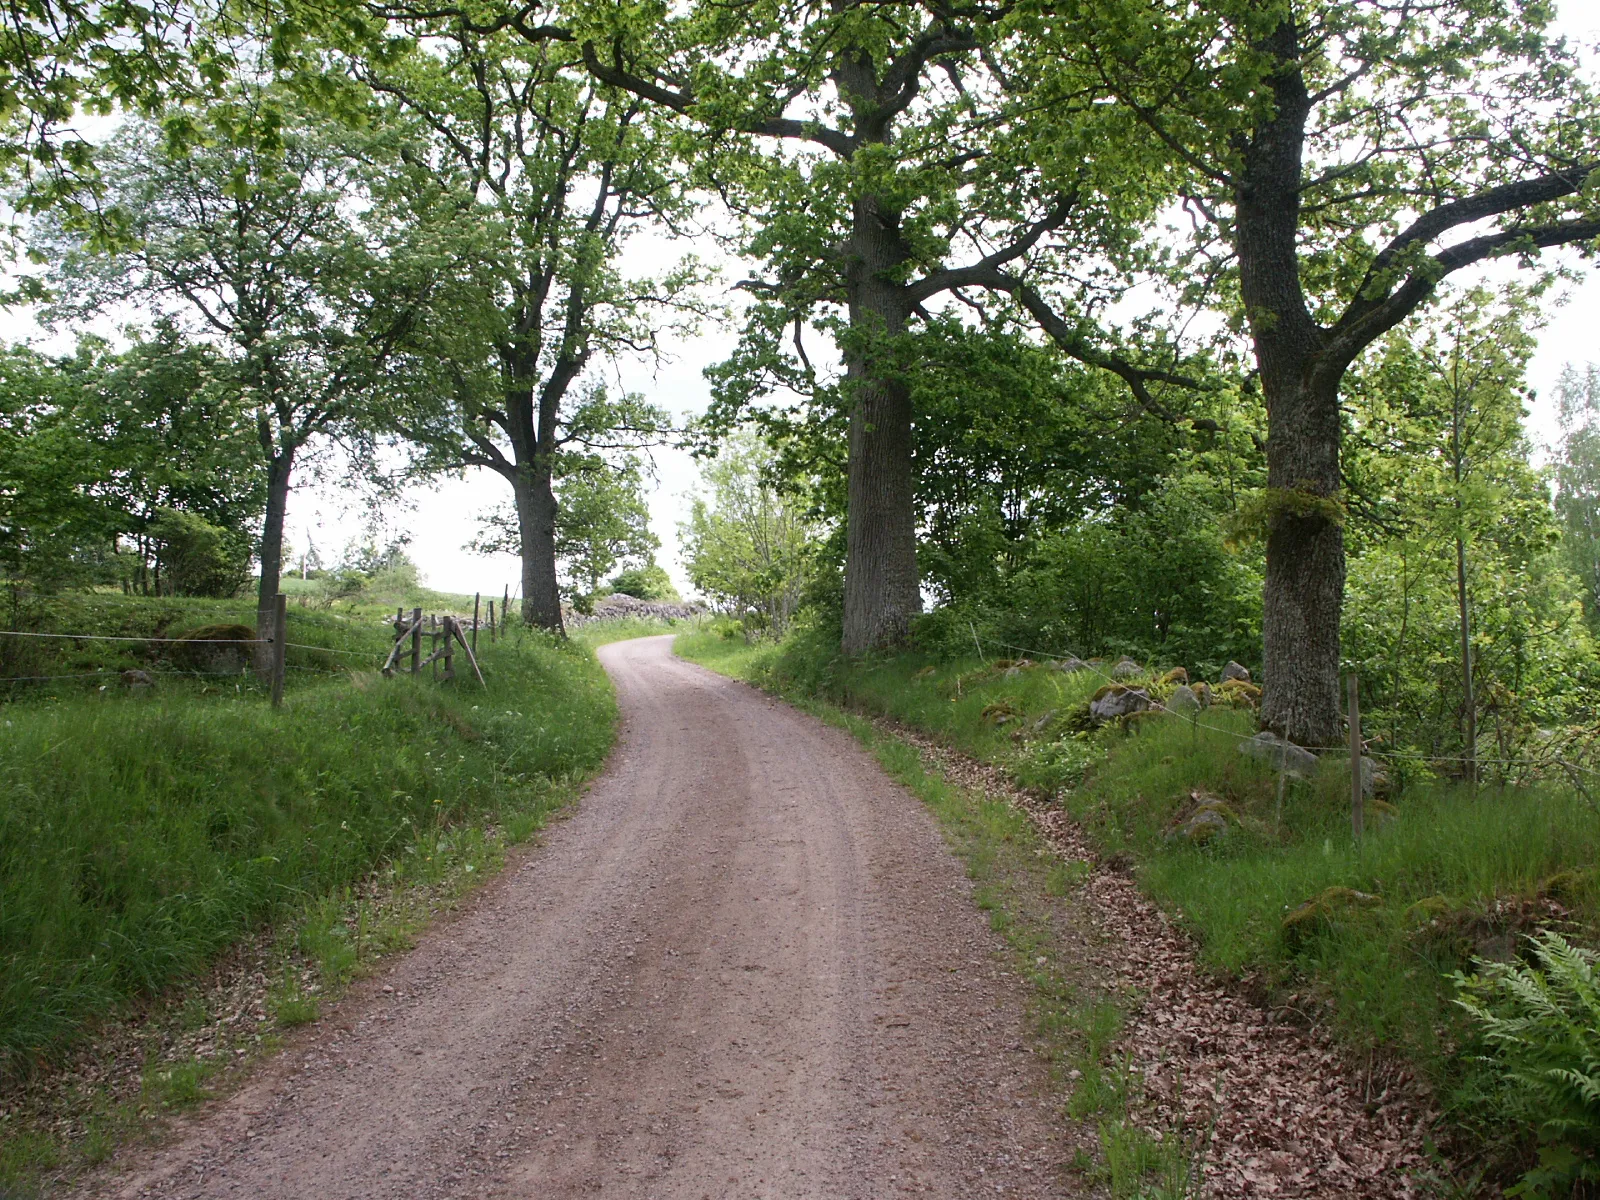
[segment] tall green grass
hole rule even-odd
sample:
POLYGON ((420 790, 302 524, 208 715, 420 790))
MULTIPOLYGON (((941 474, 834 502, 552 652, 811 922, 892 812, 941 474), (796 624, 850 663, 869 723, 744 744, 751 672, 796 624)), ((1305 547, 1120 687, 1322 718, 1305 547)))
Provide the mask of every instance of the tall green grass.
MULTIPOLYGON (((101 685, 120 686, 114 673, 136 669, 154 672, 158 683, 177 688, 256 688, 254 677, 187 677, 175 647, 160 639, 179 638, 201 627, 218 624, 257 625, 253 599, 144 598, 93 592, 9 599, 0 604, 0 627, 11 632, 99 636, 60 638, 0 636, 0 701, 36 699, 41 696, 80 697, 101 685), (17 677, 64 677, 6 682, 17 677)), ((381 610, 335 613, 291 605, 288 611, 289 650, 286 655, 291 687, 318 674, 358 666, 374 667, 382 661, 393 641, 381 610)))
MULTIPOLYGON (((150 696, 113 691, 0 706, 0 1075, 15 1076, 60 1054, 96 1020, 204 969, 213 955, 280 912, 350 883, 382 859, 465 817, 522 818, 557 796, 561 781, 598 767, 611 743, 615 710, 609 686, 589 650, 530 632, 479 649, 490 688, 485 692, 469 674, 448 685, 366 672, 314 678, 291 687, 284 709, 276 712, 248 692, 157 689, 150 696)), ((341 640, 341 648, 386 640, 381 630, 341 640)), ((307 628, 291 614, 291 638, 307 628)))

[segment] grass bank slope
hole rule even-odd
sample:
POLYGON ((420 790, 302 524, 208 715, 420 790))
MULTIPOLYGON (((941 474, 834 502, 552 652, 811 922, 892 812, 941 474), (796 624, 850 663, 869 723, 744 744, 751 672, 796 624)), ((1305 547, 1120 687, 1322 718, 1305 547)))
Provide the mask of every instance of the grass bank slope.
MULTIPOLYGON (((0 707, 0 1011, 0 1073, 14 1078, 62 1055, 96 1020, 194 975, 243 934, 351 884, 387 857, 430 854, 430 847, 464 822, 491 822, 518 840, 571 793, 570 781, 597 768, 611 745, 616 705, 590 649, 522 631, 490 647, 480 642, 487 692, 468 674, 450 684, 359 670, 293 680, 283 709, 275 712, 245 686, 159 686, 147 692, 42 693, 0 707)), ((361 652, 386 645, 385 630, 290 611, 290 639, 361 652)))
POLYGON ((1438 781, 1416 781, 1369 812, 1367 836, 1357 844, 1350 830, 1348 764, 1328 757, 1308 779, 1287 778, 1238 748, 1255 730, 1251 712, 1210 707, 1193 720, 1161 714, 1091 732, 1082 728, 1086 702, 1107 681, 1097 674, 981 660, 936 661, 913 654, 851 662, 839 659, 829 639, 803 631, 780 646, 749 647, 732 631, 706 631, 677 640, 681 655, 770 686, 813 694, 925 730, 972 756, 1001 765, 1022 785, 1052 795, 1088 829, 1104 856, 1125 855, 1143 888, 1195 936, 1204 965, 1336 1029, 1349 1047, 1408 1059, 1433 1084, 1461 1150, 1499 1170, 1515 1170, 1534 1139, 1526 1111, 1511 1119, 1506 1080, 1489 1069, 1456 998, 1453 974, 1483 959, 1510 959, 1531 930, 1554 925, 1592 946, 1600 936, 1595 864, 1600 863, 1600 819, 1583 796, 1559 784, 1521 789, 1467 788, 1438 781), (1226 828, 1204 840, 1182 832, 1203 804, 1220 814, 1226 828))

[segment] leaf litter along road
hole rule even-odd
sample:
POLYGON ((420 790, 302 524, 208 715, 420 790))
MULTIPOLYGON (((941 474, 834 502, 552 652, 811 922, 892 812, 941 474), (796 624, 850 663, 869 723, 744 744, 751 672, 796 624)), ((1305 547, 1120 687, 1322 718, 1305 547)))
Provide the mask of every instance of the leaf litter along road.
POLYGON ((131 1197, 496 1197, 825 1198, 1074 1194, 1042 1062, 1024 1045, 1026 984, 1004 968, 1001 943, 971 901, 971 886, 928 813, 843 732, 672 656, 669 637, 603 647, 624 716, 618 749, 578 811, 390 971, 358 988, 337 1011, 237 1093, 203 1113, 172 1143, 101 1179, 95 1193, 131 1197))

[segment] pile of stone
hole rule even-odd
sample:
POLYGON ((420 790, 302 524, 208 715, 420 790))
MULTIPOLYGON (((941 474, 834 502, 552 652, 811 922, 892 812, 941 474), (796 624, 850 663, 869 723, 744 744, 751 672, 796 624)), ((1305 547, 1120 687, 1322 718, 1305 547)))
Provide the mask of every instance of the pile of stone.
POLYGON ((704 608, 697 604, 649 601, 621 593, 614 593, 595 600, 591 614, 582 614, 570 609, 564 612, 564 621, 569 628, 576 628, 597 621, 628 618, 670 620, 688 619, 705 614, 704 608))

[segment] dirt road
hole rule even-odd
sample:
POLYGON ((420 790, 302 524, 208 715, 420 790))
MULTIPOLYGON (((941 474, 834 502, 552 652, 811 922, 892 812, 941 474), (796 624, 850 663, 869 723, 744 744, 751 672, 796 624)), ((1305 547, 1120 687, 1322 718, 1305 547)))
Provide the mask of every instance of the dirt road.
POLYGON ((125 1197, 495 1197, 824 1198, 1065 1194, 1039 1062, 1023 1045, 1022 984, 1006 972, 964 876, 921 804, 888 780, 852 739, 750 689, 673 658, 668 637, 604 647, 625 720, 616 754, 578 811, 380 979, 368 981, 324 1024, 170 1146, 110 1180, 104 1191, 125 1197))

